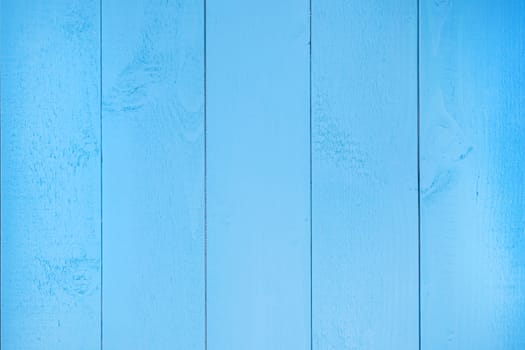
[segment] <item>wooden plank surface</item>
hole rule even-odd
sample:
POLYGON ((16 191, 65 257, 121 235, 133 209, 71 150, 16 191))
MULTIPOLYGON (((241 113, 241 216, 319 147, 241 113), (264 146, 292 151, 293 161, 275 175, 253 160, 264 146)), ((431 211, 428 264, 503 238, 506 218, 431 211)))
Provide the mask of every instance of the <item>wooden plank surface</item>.
POLYGON ((204 1, 115 0, 89 1, 0 0, 1 220, 1 349, 205 349, 206 336, 208 349, 419 349, 435 349, 520 350, 525 348, 525 166, 525 3, 464 0, 420 1, 421 296, 418 300, 418 256, 417 1, 376 0, 351 2, 311 0, 306 0, 269 1, 213 0, 204 1), (204 115, 205 43, 207 51, 206 124, 204 115), (207 248, 205 253, 205 182, 207 191, 207 248), (421 339, 417 323, 421 310, 421 339))
POLYGON ((313 165, 313 349, 418 349, 418 270, 417 143, 417 3, 413 1, 327 1, 314 0, 312 10, 312 77, 313 165))
POLYGON ((103 98, 103 343, 104 349, 202 349, 204 345, 204 210, 204 120, 203 3, 199 1, 125 1, 109 0, 103 2, 102 16, 103 98))
POLYGON ((1 348, 6 350, 75 349, 96 350, 100 345, 100 186, 99 39, 99 2, 80 0, 2 0, 0 12, 1 112, 1 231, 2 235, 1 250, 2 267, 1 294, 1 348))
POLYGON ((208 289, 208 349, 247 349, 310 349, 309 186, 309 47, 309 13, 308 2, 303 0, 271 1, 212 0, 207 2, 207 189, 208 289))
POLYGON ((501 349, 512 350, 525 348, 525 212, 525 7, 522 1, 422 1, 421 26, 421 137, 422 252, 422 349, 501 349))

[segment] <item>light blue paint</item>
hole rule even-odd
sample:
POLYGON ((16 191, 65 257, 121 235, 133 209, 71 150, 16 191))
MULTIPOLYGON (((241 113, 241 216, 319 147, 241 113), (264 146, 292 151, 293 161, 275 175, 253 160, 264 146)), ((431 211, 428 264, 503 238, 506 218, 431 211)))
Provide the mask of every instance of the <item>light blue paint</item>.
POLYGON ((204 349, 204 344, 204 107, 204 22, 203 3, 198 1, 103 1, 102 17, 103 144, 103 349, 204 349))
POLYGON ((417 65, 417 1, 311 1, 297 0, 254 2, 235 0, 207 0, 207 176, 205 180, 204 67, 204 1, 116 0, 86 1, 0 0, 1 210, 1 350, 186 349, 204 349, 206 337, 209 350, 308 349, 336 349, 418 349, 418 315, 421 310, 421 350, 521 350, 525 348, 525 106, 525 3, 517 1, 421 0, 420 16, 421 150, 421 301, 418 296, 417 65), (207 306, 205 302, 204 246, 205 182, 207 186, 207 306), (313 164, 310 179, 310 146, 313 164), (310 82, 310 33, 312 41, 310 82))
POLYGON ((312 46, 313 196, 313 349, 401 349, 412 350, 418 348, 418 260, 417 141, 417 3, 413 1, 327 1, 313 0, 312 46))
POLYGON ((309 160, 309 16, 308 0, 247 2, 239 0, 207 1, 207 96, 208 288, 208 348, 219 350, 298 349, 310 349, 309 160))
POLYGON ((422 12, 421 43, 422 201, 422 349, 491 349, 525 349, 525 202, 525 88, 525 46, 522 41, 525 34, 525 3, 518 1, 495 2, 470 0, 442 2, 423 1, 422 12))
POLYGON ((99 1, 45 0, 1 0, 1 22, 0 50, 1 74, 1 227, 2 289, 1 308, 1 346, 2 350, 80 349, 92 350, 99 347, 100 319, 100 199, 99 74, 98 46, 99 38, 99 1))

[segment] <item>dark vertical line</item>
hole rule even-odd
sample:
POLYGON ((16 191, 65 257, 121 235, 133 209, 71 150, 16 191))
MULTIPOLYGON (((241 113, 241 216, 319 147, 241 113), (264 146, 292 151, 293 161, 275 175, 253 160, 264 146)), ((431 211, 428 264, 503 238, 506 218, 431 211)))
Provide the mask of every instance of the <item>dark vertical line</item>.
MULTIPOLYGON (((2 173, 2 116, 2 101, 1 97, 2 87, 1 80, 2 74, 2 63, 0 60, 0 350, 1 350, 2 346, 2 306, 1 308, 2 302, 2 226, 3 228, 2 221, 2 184, 3 180, 2 173)), ((1 24, 1 17, 0 20, 0 34, 2 29, 1 24)), ((1 11, 1 2, 0 4, 0 13, 1 11)), ((2 49, 0 46, 0 50, 2 49)))
POLYGON ((309 0, 309 177, 310 207, 309 205, 310 223, 310 348, 313 349, 313 223, 312 196, 313 198, 312 190, 313 186, 312 185, 313 166, 312 157, 312 0, 309 0))
POLYGON ((203 84, 204 116, 203 124, 204 132, 204 204, 204 348, 207 350, 207 327, 208 323, 207 312, 207 296, 208 292, 207 277, 207 127, 206 122, 207 122, 206 85, 206 79, 207 75, 206 71, 207 61, 207 43, 206 32, 207 28, 206 24, 207 20, 206 13, 206 9, 207 5, 206 0, 204 0, 204 34, 203 38, 204 44, 204 56, 203 60, 204 80, 203 84))
POLYGON ((418 349, 421 350, 421 211, 420 180, 421 176, 420 163, 420 0, 417 0, 417 187, 418 191, 417 195, 418 207, 418 349))
POLYGON ((99 108, 100 118, 100 166, 100 239, 100 286, 101 284, 100 293, 100 348, 103 349, 103 140, 102 107, 102 82, 103 84, 102 64, 102 0, 99 1, 99 10, 100 16, 99 20, 100 32, 99 36, 100 54, 99 60, 100 70, 99 74, 100 74, 99 108))

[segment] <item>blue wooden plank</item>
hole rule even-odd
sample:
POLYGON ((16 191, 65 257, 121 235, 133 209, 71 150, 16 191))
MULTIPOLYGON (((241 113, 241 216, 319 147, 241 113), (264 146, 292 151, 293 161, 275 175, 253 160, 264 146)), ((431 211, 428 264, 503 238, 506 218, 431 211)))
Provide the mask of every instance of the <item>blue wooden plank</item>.
POLYGON ((99 12, 99 1, 71 0, 1 0, 1 21, 0 51, 1 73, 1 215, 2 249, 1 348, 6 350, 57 349, 96 349, 100 347, 100 195, 99 12))
POLYGON ((521 1, 464 0, 460 1, 422 1, 421 25, 421 124, 422 266, 422 344, 424 349, 499 349, 525 349, 525 180, 525 44, 525 3, 521 1))
POLYGON ((203 233, 204 211, 204 120, 203 97, 204 65, 203 61, 204 39, 204 10, 202 1, 183 0, 173 1, 127 1, 109 0, 103 2, 102 17, 103 129, 103 346, 107 349, 202 349, 204 345, 204 248, 203 233))
POLYGON ((310 349, 309 164, 309 47, 309 8, 306 0, 270 1, 213 0, 207 2, 207 188, 208 286, 208 348, 213 349, 243 350, 248 349, 310 349))
POLYGON ((312 106, 313 131, 313 349, 418 349, 418 263, 417 142, 417 2, 392 0, 332 1, 314 0, 312 6, 312 106))

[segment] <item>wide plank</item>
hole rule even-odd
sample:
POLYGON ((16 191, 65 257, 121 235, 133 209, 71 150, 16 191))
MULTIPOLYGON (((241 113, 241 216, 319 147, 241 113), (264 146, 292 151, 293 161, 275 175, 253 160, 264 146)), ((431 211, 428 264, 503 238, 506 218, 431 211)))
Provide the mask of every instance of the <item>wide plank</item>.
POLYGON ((202 1, 180 0, 174 1, 106 0, 102 7, 103 188, 103 349, 204 349, 204 60, 204 9, 202 1))
POLYGON ((418 349, 418 212, 417 153, 417 2, 393 0, 328 1, 312 0, 312 154, 313 292, 313 349, 370 349, 379 350, 402 349, 409 350, 418 349))
POLYGON ((207 90, 207 204, 208 348, 233 350, 286 349, 306 350, 310 348, 310 282, 309 175, 309 8, 306 0, 270 0, 266 1, 222 0, 207 0, 207 90))
POLYGON ((421 205, 422 273, 422 349, 440 349, 516 350, 525 348, 525 196, 525 5, 523 1, 430 1, 424 0, 421 9, 421 205))
POLYGON ((91 350, 100 348, 100 122, 99 0, 1 0, 0 4, 1 122, 1 348, 6 350, 77 349, 91 350))

